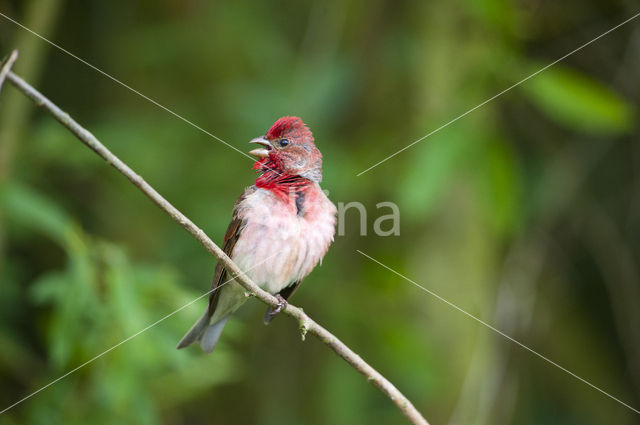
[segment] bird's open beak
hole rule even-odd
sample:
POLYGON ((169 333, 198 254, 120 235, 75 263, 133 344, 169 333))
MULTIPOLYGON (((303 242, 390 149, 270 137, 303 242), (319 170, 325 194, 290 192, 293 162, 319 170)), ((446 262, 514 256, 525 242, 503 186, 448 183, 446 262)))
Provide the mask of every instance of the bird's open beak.
POLYGON ((250 141, 249 143, 255 143, 264 146, 264 148, 260 148, 256 149, 250 151, 249 154, 254 156, 260 159, 264 158, 268 156, 269 152, 273 147, 270 142, 263 137, 259 137, 250 141))

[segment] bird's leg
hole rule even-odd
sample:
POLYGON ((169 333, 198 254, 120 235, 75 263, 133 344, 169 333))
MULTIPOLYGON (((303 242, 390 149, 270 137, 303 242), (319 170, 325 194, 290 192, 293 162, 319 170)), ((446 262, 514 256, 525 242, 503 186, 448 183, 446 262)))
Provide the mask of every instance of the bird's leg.
POLYGON ((275 296, 278 301, 278 305, 275 307, 272 306, 268 308, 264 320, 266 325, 289 304, 284 297, 278 293, 275 296))

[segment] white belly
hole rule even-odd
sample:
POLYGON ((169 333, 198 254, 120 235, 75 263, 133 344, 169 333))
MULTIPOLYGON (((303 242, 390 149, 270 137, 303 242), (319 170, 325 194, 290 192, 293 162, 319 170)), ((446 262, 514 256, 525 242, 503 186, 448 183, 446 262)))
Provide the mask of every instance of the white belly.
POLYGON ((274 294, 293 283, 304 278, 321 260, 333 239, 336 219, 336 209, 317 185, 315 190, 305 198, 305 215, 299 216, 294 202, 285 203, 270 191, 263 189, 258 189, 245 198, 237 207, 246 224, 232 254, 232 258, 238 265, 262 289, 274 294))

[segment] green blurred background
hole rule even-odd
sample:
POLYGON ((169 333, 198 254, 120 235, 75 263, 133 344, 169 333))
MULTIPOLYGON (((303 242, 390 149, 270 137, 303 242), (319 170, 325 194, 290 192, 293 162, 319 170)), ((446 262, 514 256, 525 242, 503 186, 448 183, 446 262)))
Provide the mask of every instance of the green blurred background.
MULTIPOLYGON (((408 2, 374 0, 296 2, 173 0, 152 1, 0 0, 1 11, 244 151, 279 115, 300 115, 311 128, 325 159, 324 184, 334 202, 361 201, 367 208, 368 236, 360 236, 356 210, 347 212, 346 230, 292 300, 392 380, 434 424, 639 424, 640 416, 356 253, 360 249, 633 406, 640 409, 640 134, 637 123, 640 94, 640 19, 630 23, 358 178, 359 172, 640 11, 636 0, 475 0, 408 2), (375 208, 382 201, 396 202, 401 211, 401 236, 378 237, 372 223, 389 210, 375 208)), ((4 408, 209 290, 214 261, 203 248, 116 172, 7 83, 0 94, 0 408, 4 408)), ((175 344, 205 307, 203 299, 0 416, 0 424, 400 424, 406 421, 382 394, 314 337, 302 342, 294 320, 280 316, 267 328, 261 323, 265 305, 251 300, 229 324, 216 351, 207 357, 198 348, 176 351, 175 344)), ((77 119, 216 241, 221 242, 235 200, 255 176, 248 159, 0 17, 0 57, 20 48, 15 70, 77 119)))

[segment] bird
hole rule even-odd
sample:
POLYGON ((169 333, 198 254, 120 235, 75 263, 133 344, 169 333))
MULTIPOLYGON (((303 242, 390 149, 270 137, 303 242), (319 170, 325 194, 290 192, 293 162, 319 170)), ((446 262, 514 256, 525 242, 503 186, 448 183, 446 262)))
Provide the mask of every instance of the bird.
MULTIPOLYGON (((337 209, 320 187, 322 179, 322 154, 316 146, 312 133, 299 116, 285 116, 276 120, 265 134, 248 142, 261 146, 248 152, 257 159, 253 166, 259 175, 254 184, 246 189, 234 205, 232 219, 224 237, 223 250, 253 282, 278 298, 278 306, 268 308, 263 321, 267 324, 287 306, 287 301, 300 286, 303 280, 322 260, 334 239, 337 209)), ((246 289, 230 276, 222 263, 218 262, 215 269, 209 302, 205 312, 180 341, 177 348, 184 348, 197 341, 204 352, 209 353, 213 351, 230 316, 247 300, 246 289)))

